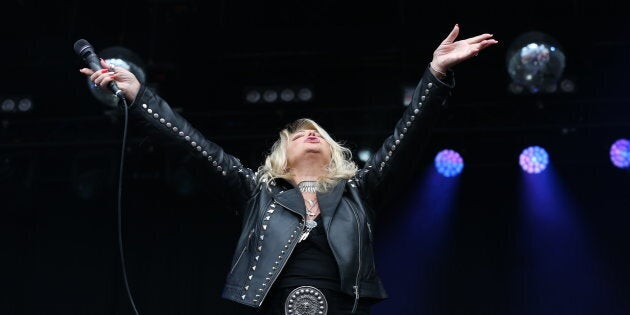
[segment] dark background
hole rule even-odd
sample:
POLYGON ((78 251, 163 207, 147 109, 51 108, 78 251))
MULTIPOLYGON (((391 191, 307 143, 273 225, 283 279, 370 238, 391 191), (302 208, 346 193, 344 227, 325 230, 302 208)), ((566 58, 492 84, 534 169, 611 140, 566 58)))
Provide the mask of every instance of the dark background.
MULTIPOLYGON (((201 131, 253 169, 258 166, 282 125, 303 115, 313 118, 354 151, 364 147, 376 148, 391 131, 402 110, 402 88, 416 83, 440 41, 459 23, 461 39, 488 32, 501 42, 477 57, 455 67, 457 85, 446 113, 442 115, 413 176, 422 177, 437 151, 448 146, 462 153, 466 162, 444 246, 435 260, 423 258, 428 249, 414 239, 378 245, 377 251, 397 248, 406 268, 414 268, 413 259, 421 261, 412 276, 387 255, 378 258, 384 282, 393 297, 376 310, 379 314, 630 314, 627 223, 630 218, 630 174, 613 167, 607 155, 613 140, 630 137, 630 100, 627 95, 630 47, 627 11, 605 1, 452 2, 440 1, 186 1, 180 0, 35 2, 3 1, 0 55, 2 70, 0 96, 32 96, 35 106, 31 113, 2 114, 0 132, 0 229, 6 236, 2 252, 2 314, 133 314, 123 281, 118 244, 117 188, 123 123, 120 116, 93 98, 79 69, 84 65, 72 49, 75 40, 86 38, 98 51, 111 46, 125 46, 141 57, 150 84, 201 131), (558 254, 562 275, 551 271, 534 284, 529 275, 535 267, 532 251, 553 261, 565 244, 546 254, 535 241, 521 242, 520 170, 516 158, 525 145, 539 144, 551 151, 554 171, 573 206, 567 206, 583 227, 571 246, 589 246, 593 264, 558 254), (576 81, 577 92, 513 96, 507 89, 509 79, 504 60, 511 41, 519 35, 532 30, 545 32, 560 41, 568 57, 564 76, 576 81), (312 86, 313 103, 245 104, 243 91, 252 86, 312 86)), ((246 310, 219 297, 241 223, 203 167, 189 161, 191 157, 147 137, 130 122, 126 151, 121 220, 129 283, 139 314, 240 314, 246 310)), ((413 199, 414 185, 400 185, 401 196, 382 217, 376 236, 391 240, 413 199)))

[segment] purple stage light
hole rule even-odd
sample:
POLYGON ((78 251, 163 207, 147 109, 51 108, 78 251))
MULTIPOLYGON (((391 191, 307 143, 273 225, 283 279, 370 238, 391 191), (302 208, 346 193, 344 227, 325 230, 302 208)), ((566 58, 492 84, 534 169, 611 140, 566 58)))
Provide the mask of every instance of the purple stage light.
POLYGON ((531 174, 536 174, 544 171, 547 166, 549 159, 547 152, 542 147, 536 146, 532 146, 523 150, 521 154, 520 153, 519 163, 523 170, 531 174))
POLYGON ((435 160, 435 166, 437 171, 441 174, 446 177, 452 177, 456 176, 462 172, 464 165, 463 160, 459 153, 453 150, 447 149, 441 151, 436 155, 435 160))
POLYGON ((613 143, 610 149, 610 157, 611 161, 616 167, 625 169, 626 168, 630 168, 630 141, 625 139, 619 139, 613 143))

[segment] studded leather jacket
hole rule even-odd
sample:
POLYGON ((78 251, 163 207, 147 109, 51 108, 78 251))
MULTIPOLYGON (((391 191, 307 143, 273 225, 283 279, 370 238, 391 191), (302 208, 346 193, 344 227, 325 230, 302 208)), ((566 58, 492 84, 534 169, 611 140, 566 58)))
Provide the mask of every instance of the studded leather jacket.
MULTIPOLYGON (((129 107, 130 114, 140 117, 142 123, 183 146, 201 160, 224 183, 242 216, 243 226, 226 280, 222 296, 227 299, 253 307, 260 307, 294 249, 305 225, 305 203, 300 192, 284 180, 261 182, 257 173, 242 165, 240 161, 206 138, 153 91, 143 86, 134 101, 129 107)), ((439 80, 426 69, 413 95, 412 100, 395 126, 393 132, 365 165, 354 177, 337 183, 330 191, 318 194, 323 226, 339 269, 342 291, 355 297, 355 302, 362 298, 385 299, 387 294, 375 269, 373 245, 373 226, 379 202, 386 194, 396 190, 396 180, 401 174, 408 173, 419 154, 421 145, 435 119, 434 115, 444 105, 454 85, 453 74, 449 73, 446 79, 439 80)))

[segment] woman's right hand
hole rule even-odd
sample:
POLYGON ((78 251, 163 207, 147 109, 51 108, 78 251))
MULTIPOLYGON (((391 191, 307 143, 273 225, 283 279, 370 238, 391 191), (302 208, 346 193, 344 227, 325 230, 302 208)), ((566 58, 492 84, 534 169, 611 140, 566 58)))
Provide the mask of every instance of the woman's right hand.
POLYGON ((110 91, 108 86, 110 82, 114 81, 123 93, 129 102, 133 102, 135 99, 140 89, 141 84, 133 73, 122 67, 107 64, 101 57, 100 62, 103 69, 98 71, 94 71, 88 68, 81 68, 79 71, 88 77, 93 83, 101 88, 110 91))

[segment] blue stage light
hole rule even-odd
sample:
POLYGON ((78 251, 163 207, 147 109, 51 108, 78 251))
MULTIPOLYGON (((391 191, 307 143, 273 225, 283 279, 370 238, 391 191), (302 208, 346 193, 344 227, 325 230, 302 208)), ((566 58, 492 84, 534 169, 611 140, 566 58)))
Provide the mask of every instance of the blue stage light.
POLYGON ((463 160, 459 153, 453 150, 447 149, 441 151, 436 155, 435 160, 435 166, 437 171, 441 174, 446 177, 452 177, 456 176, 462 172, 464 165, 463 160))
POLYGON ((541 147, 537 146, 530 146, 522 151, 521 155, 520 153, 519 163, 523 170, 531 174, 536 174, 541 172, 545 170, 549 161, 549 157, 545 149, 541 147))
POLYGON ((610 149, 610 157, 611 161, 616 167, 624 169, 630 168, 630 141, 625 139, 619 139, 613 143, 610 149))

